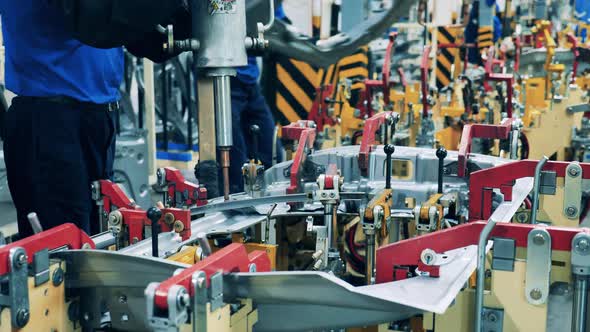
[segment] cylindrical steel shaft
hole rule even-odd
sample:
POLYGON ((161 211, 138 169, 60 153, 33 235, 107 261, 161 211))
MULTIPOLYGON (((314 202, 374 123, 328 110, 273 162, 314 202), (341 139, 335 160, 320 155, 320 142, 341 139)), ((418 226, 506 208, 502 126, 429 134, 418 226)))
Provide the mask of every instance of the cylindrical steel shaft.
POLYGON ((232 134, 232 120, 231 97, 230 76, 226 75, 214 76, 214 102, 216 122, 216 129, 217 147, 230 147, 233 145, 232 134))
POLYGON ((324 207, 324 225, 326 226, 327 230, 327 240, 328 248, 331 248, 333 239, 333 235, 332 212, 332 204, 326 204, 324 207))
POLYGON ((496 224, 496 221, 490 219, 482 231, 479 238, 478 245, 477 270, 476 292, 475 315, 475 332, 482 332, 483 307, 485 280, 485 263, 487 240, 489 236, 496 224))
POLYGON ((574 292, 573 296, 572 319, 572 332, 586 332, 586 323, 588 304, 588 276, 582 276, 574 275, 574 292))
POLYGON ((366 234, 366 284, 369 285, 373 284, 374 265, 375 261, 375 233, 373 229, 372 234, 366 234))

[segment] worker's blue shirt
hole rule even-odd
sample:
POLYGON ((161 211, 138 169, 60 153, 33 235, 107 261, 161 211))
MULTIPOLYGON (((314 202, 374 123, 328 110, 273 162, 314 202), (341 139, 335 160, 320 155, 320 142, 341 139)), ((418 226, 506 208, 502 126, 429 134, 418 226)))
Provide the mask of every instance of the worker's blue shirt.
POLYGON ((590 23, 590 1, 586 0, 577 0, 579 1, 575 1, 575 9, 574 16, 577 20, 587 24, 590 23))
MULTIPOLYGON (((237 73, 237 77, 242 83, 249 84, 256 84, 260 75, 260 71, 256 61, 256 57, 248 57, 248 65, 246 66, 236 68, 237 73)), ((282 5, 279 5, 275 10, 275 19, 282 19, 286 18, 282 5)))
POLYGON ((6 88, 19 95, 40 97, 67 96, 81 101, 101 104, 118 100, 119 96, 118 90, 123 76, 123 48, 109 49, 99 49, 87 46, 72 38, 64 26, 63 14, 46 1, 34 0, 0 0, 0 13, 2 17, 2 24, 5 49, 5 78, 6 88))

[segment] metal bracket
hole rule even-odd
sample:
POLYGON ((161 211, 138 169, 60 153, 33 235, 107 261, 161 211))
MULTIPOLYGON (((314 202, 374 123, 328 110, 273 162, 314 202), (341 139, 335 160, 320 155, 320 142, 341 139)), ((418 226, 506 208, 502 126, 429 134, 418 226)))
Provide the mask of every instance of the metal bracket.
POLYGON ((9 281, 8 303, 10 307, 11 321, 13 328, 22 328, 28 323, 30 316, 28 285, 28 268, 26 252, 22 247, 14 247, 9 250, 8 265, 10 266, 9 281))
POLYGON ((492 255, 492 270, 509 271, 514 271, 514 263, 516 251, 515 240, 508 238, 493 238, 494 243, 492 255))
POLYGON ((586 233, 579 233, 573 238, 572 243, 571 262, 573 273, 577 275, 586 276, 590 276, 590 234, 586 233))
POLYGON ((584 104, 571 105, 566 108, 566 111, 570 114, 577 113, 581 113, 590 112, 590 104, 586 103, 582 103, 584 104))
POLYGON ((483 317, 482 324, 482 331, 491 332, 503 332, 504 310, 502 309, 490 308, 484 307, 482 313, 483 317))
POLYGON ((192 324, 193 326, 193 332, 207 332, 207 308, 206 308, 208 300, 206 282, 206 273, 202 271, 198 271, 193 274, 191 281, 191 284, 194 290, 193 306, 192 310, 193 318, 192 324))
POLYGON ((542 171, 540 175, 540 183, 539 192, 540 194, 549 195, 555 195, 556 191, 556 187, 557 177, 556 172, 552 171, 542 171))
POLYGON ((578 219, 580 214, 580 207, 582 195, 582 169, 578 162, 572 162, 567 166, 565 174, 564 196, 563 207, 563 214, 570 219, 578 219))
POLYGON ((160 284, 155 282, 153 282, 146 287, 145 294, 147 302, 147 315, 148 321, 153 330, 159 332, 177 332, 181 326, 188 321, 188 313, 189 297, 188 293, 184 287, 177 285, 172 285, 168 291, 167 303, 168 307, 168 317, 160 317, 155 314, 154 301, 155 293, 160 284))
POLYGON ((48 249, 44 249, 37 252, 33 255, 33 268, 32 270, 34 278, 34 283, 36 287, 45 283, 49 281, 50 277, 49 264, 49 253, 48 249))
POLYGON ((525 289, 525 297, 530 304, 539 305, 547 303, 549 291, 551 264, 551 237, 548 231, 543 228, 536 228, 529 232, 528 237, 526 274, 525 289))
POLYGON ((218 309, 223 306, 224 302, 223 301, 223 273, 219 272, 212 275, 210 279, 210 288, 211 310, 212 312, 218 309))

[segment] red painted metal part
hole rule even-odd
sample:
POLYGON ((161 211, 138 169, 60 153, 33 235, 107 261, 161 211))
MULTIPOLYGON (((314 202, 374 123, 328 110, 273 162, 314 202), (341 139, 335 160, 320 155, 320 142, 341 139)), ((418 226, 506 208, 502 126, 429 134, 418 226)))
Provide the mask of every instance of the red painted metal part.
POLYGON ((336 119, 329 116, 327 111, 330 105, 326 101, 326 99, 332 97, 334 93, 334 87, 331 83, 327 85, 322 85, 316 89, 316 97, 313 103, 310 111, 308 116, 308 120, 314 121, 319 131, 322 131, 325 125, 333 126, 337 123, 336 119))
MULTIPOLYGON (((454 249, 477 244, 481 232, 486 223, 484 220, 465 224, 406 240, 401 241, 378 248, 376 258, 376 283, 382 283, 394 281, 394 277, 400 278, 404 275, 398 274, 394 276, 395 266, 421 266, 420 256, 424 249, 431 249, 438 253, 442 253, 454 249)), ((539 226, 527 224, 497 223, 489 238, 501 237, 514 239, 517 247, 526 247, 529 232, 539 226)), ((581 232, 588 232, 588 229, 551 227, 543 227, 550 233, 552 250, 567 251, 571 250, 571 243, 574 236, 581 232)), ((439 270, 431 266, 429 270, 439 270)))
POLYGON ((522 46, 521 38, 522 37, 518 36, 513 38, 515 49, 514 68, 514 72, 519 72, 520 61, 522 46))
POLYGON ((120 187, 116 184, 108 180, 99 180, 100 186, 101 194, 103 201, 103 208, 106 213, 110 213, 114 209, 118 208, 135 209, 139 208, 135 203, 131 201, 120 187))
POLYGON ((263 251, 255 251, 248 254, 244 245, 237 243, 233 243, 215 253, 203 260, 184 270, 180 273, 162 282, 156 290, 154 301, 156 306, 163 310, 167 310, 167 298, 170 287, 174 285, 179 285, 187 289, 190 295, 194 297, 194 290, 191 284, 192 275, 198 271, 202 271, 206 273, 206 282, 208 287, 212 275, 219 272, 227 273, 240 272, 248 272, 250 264, 256 264, 256 272, 267 272, 271 271, 271 266, 269 256, 263 251))
POLYGON ((307 156, 309 150, 313 148, 316 135, 315 123, 312 121, 301 120, 291 124, 282 128, 283 137, 292 140, 298 140, 298 146, 293 158, 293 162, 290 171, 290 185, 287 189, 287 193, 291 194, 297 192, 299 188, 300 171, 307 156))
MULTIPOLYGON (((390 91, 391 83, 390 79, 391 75, 391 60, 394 50, 395 40, 397 36, 397 32, 393 32, 389 34, 389 40, 384 57, 384 61, 381 74, 381 80, 372 80, 368 79, 364 81, 365 87, 365 101, 368 112, 366 112, 368 116, 373 116, 371 106, 372 96, 373 98, 372 90, 380 88, 383 94, 384 104, 389 106, 390 102, 390 91)), ((406 81, 402 71, 400 74, 400 79, 406 81)), ((401 83, 405 86, 404 82, 401 83)))
POLYGON ((578 40, 574 34, 570 32, 566 36, 568 42, 572 44, 571 50, 574 56, 574 58, 572 68, 573 75, 572 76, 571 84, 575 84, 576 80, 577 71, 578 65, 578 58, 580 55, 578 48, 579 45, 578 40))
POLYGON ((486 80, 506 83, 507 90, 506 112, 508 118, 512 118, 513 105, 512 104, 513 94, 514 74, 494 73, 493 69, 496 64, 503 66, 503 61, 499 61, 494 58, 494 48, 490 47, 488 54, 488 58, 485 65, 485 74, 486 80))
MULTIPOLYGON (((533 177, 538 161, 534 160, 522 160, 474 172, 470 175, 470 199, 469 214, 470 220, 477 220, 488 219, 491 214, 492 204, 491 190, 495 188, 501 188, 503 193, 511 198, 512 187, 515 180, 526 177, 533 177)), ((548 161, 543 168, 544 171, 555 171, 558 177, 564 177, 568 162, 554 161, 548 161)), ((580 163, 582 170, 584 179, 590 179, 590 163, 580 163)))
MULTIPOLYGON (((147 211, 140 209, 130 209, 122 208, 117 210, 123 215, 123 224, 127 227, 128 241, 130 244, 135 243, 144 239, 144 227, 152 224, 150 219, 147 216, 147 211)), ((169 213, 173 215, 175 220, 182 221, 184 228, 179 234, 184 241, 191 237, 191 215, 190 210, 174 208, 162 208, 162 216, 158 223, 160 226, 160 232, 170 232, 174 231, 174 224, 167 224, 165 221, 165 215, 169 213)))
POLYGON ((181 204, 188 206, 196 205, 197 206, 201 206, 207 204, 207 189, 185 180, 182 174, 178 169, 171 167, 165 167, 165 179, 168 186, 168 193, 171 201, 171 205, 175 207, 181 204), (187 194, 187 196, 183 202, 176 202, 176 193, 187 194))
POLYGON ((429 113, 428 92, 429 94, 428 87, 428 72, 429 68, 428 65, 431 48, 430 46, 426 46, 423 51, 420 68, 421 78, 422 105, 423 107, 422 114, 423 112, 423 118, 427 118, 429 113))
POLYGON ((359 150, 359 159, 358 161, 360 170, 362 175, 366 176, 368 171, 369 163, 369 158, 370 154, 373 149, 373 146, 376 142, 376 134, 379 129, 381 125, 385 123, 386 118, 390 116, 393 112, 381 112, 366 120, 364 129, 362 139, 359 150))
POLYGON ((473 138, 482 138, 505 139, 509 138, 510 133, 512 129, 512 119, 504 119, 500 125, 478 124, 469 124, 464 126, 463 128, 458 155, 458 177, 466 177, 467 161, 468 156, 471 151, 471 146, 473 138))
POLYGON ((11 268, 9 260, 9 250, 16 247, 22 247, 25 251, 27 256, 27 260, 29 264, 33 262, 33 256, 35 253, 45 249, 51 250, 66 246, 70 249, 80 249, 86 244, 93 249, 95 248, 94 241, 83 231, 75 225, 70 223, 66 223, 15 242, 9 244, 0 248, 0 275, 4 275, 10 272, 11 268))

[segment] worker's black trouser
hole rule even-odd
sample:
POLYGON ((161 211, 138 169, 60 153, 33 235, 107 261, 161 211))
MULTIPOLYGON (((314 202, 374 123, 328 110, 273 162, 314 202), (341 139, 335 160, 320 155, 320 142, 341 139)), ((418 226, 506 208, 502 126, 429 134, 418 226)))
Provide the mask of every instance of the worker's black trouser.
POLYGON ((72 100, 20 97, 16 97, 5 116, 5 132, 4 151, 8 184, 17 212, 19 235, 23 237, 32 235, 33 231, 27 219, 27 213, 36 212, 44 230, 66 223, 73 223, 88 233, 95 233, 99 230, 97 209, 91 198, 91 183, 96 180, 110 178, 112 174, 115 140, 114 115, 107 106, 76 102, 72 100))

